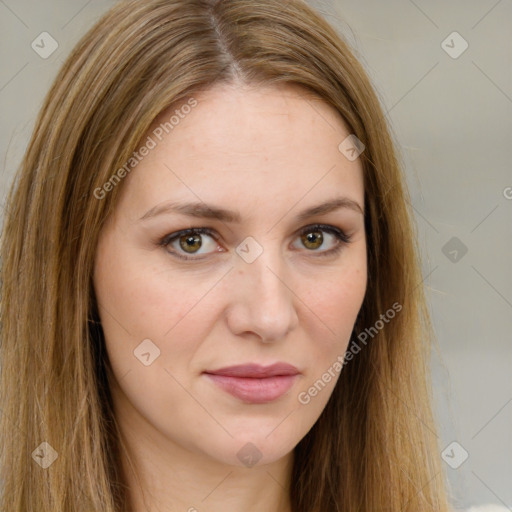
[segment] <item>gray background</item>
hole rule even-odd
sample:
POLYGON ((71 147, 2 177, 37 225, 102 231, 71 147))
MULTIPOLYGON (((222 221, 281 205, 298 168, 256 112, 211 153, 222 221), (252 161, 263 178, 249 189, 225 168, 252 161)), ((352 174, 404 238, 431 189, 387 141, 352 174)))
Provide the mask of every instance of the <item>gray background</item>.
MULTIPOLYGON (((455 440, 458 444, 447 451, 444 459, 456 466, 465 449, 470 456, 455 470, 443 461, 456 509, 483 503, 496 503, 512 508, 512 274, 510 267, 512 248, 512 149, 512 1, 504 0, 440 2, 403 0, 379 1, 336 0, 313 3, 349 40, 374 83, 404 159, 423 255, 423 273, 441 354, 433 354, 435 404, 440 427, 439 438, 440 453, 455 440), (456 30, 469 45, 459 56, 464 41, 449 35, 456 30)), ((0 0, 0 109, 1 205, 33 129, 35 116, 57 70, 80 36, 114 3, 106 0, 54 1, 0 0), (52 55, 43 60, 30 45, 46 30, 60 45, 52 55)))

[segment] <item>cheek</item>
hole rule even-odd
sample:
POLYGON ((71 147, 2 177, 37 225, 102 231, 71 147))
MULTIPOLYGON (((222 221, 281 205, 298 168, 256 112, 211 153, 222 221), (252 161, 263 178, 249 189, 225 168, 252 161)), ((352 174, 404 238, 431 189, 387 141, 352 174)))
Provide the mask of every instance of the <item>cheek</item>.
POLYGON ((333 340, 345 339, 351 332, 365 295, 367 281, 366 266, 362 264, 348 268, 328 276, 324 276, 314 285, 310 282, 309 290, 305 293, 304 304, 311 309, 310 318, 317 323, 317 328, 325 330, 325 336, 333 340))
POLYGON ((204 284, 193 285, 178 272, 168 272, 165 267, 147 263, 154 257, 152 252, 147 253, 130 247, 115 235, 99 247, 94 279, 96 295, 100 308, 100 312, 109 325, 114 319, 127 331, 136 337, 152 335, 160 339, 192 310, 206 290, 204 284))
POLYGON ((140 362, 135 359, 134 352, 144 340, 150 339, 161 352, 154 366, 177 367, 179 360, 181 369, 195 349, 194 340, 201 339, 202 332, 207 330, 207 319, 197 306, 211 285, 210 280, 197 280, 195 285, 177 272, 172 273, 147 263, 148 256, 122 246, 122 242, 113 237, 111 241, 99 247, 94 279, 96 296, 108 353, 113 366, 121 374, 131 368, 140 366, 140 362))
POLYGON ((324 405, 342 370, 340 366, 348 346, 355 323, 365 295, 367 279, 366 265, 362 264, 332 275, 330 279, 322 279, 314 290, 308 293, 305 302, 305 308, 310 310, 307 316, 309 323, 308 329, 310 342, 309 353, 310 368, 304 384, 306 386, 314 385, 317 380, 321 378, 322 397, 315 400, 316 407, 324 405))
POLYGON ((180 408, 187 419, 182 422, 193 421, 187 415, 199 413, 180 383, 190 382, 191 362, 201 342, 209 335, 210 325, 201 300, 212 286, 211 278, 197 279, 193 285, 190 279, 147 263, 136 251, 131 252, 128 246, 120 250, 121 242, 113 240, 110 248, 117 248, 113 253, 106 246, 99 256, 95 274, 95 286, 107 352, 118 387, 114 387, 121 413, 137 417, 135 410, 156 425, 158 430, 169 432, 168 418, 162 411, 180 408))

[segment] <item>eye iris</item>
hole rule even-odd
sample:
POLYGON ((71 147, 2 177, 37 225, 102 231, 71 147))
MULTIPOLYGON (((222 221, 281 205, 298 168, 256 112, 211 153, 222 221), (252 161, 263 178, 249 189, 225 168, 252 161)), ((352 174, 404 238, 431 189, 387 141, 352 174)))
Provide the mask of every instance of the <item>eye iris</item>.
POLYGON ((200 235, 196 234, 194 235, 186 235, 182 236, 179 240, 181 248, 187 252, 192 253, 196 251, 201 247, 202 243, 200 235), (198 244, 198 246, 194 248, 194 244, 198 244))
POLYGON ((313 231, 315 232, 310 232, 302 236, 301 238, 303 242, 306 247, 315 249, 321 246, 323 242, 323 236, 321 232, 322 231, 313 231), (313 246, 312 248, 310 245, 311 243, 313 246))

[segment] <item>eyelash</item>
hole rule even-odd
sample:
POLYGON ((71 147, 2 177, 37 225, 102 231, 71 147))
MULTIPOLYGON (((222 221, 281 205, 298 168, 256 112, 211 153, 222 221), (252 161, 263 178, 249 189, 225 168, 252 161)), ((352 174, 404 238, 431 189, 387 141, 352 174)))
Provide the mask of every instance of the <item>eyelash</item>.
MULTIPOLYGON (((323 231, 334 235, 338 241, 336 247, 327 251, 321 251, 313 255, 315 257, 326 257, 338 254, 345 245, 351 243, 351 237, 339 228, 333 226, 320 224, 303 227, 297 235, 300 236, 316 231, 323 231)), ((213 230, 209 228, 191 228, 166 235, 162 239, 158 240, 157 245, 166 248, 168 253, 180 259, 187 260, 201 260, 205 258, 191 257, 184 256, 174 251, 169 251, 168 246, 174 241, 185 235, 204 234, 210 236, 217 241, 216 237, 213 230)), ((312 252, 318 252, 313 250, 312 252)))

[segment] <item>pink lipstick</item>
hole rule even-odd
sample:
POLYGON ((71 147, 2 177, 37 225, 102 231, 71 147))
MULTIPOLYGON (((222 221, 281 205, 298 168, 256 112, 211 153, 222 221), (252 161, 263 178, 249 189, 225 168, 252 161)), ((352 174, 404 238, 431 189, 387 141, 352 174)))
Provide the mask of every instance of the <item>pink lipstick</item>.
POLYGON ((247 403, 266 403, 276 400, 287 392, 292 386, 300 373, 297 368, 286 363, 278 363, 268 366, 263 366, 256 364, 246 364, 233 366, 210 371, 206 371, 203 373, 222 389, 237 398, 247 403))

